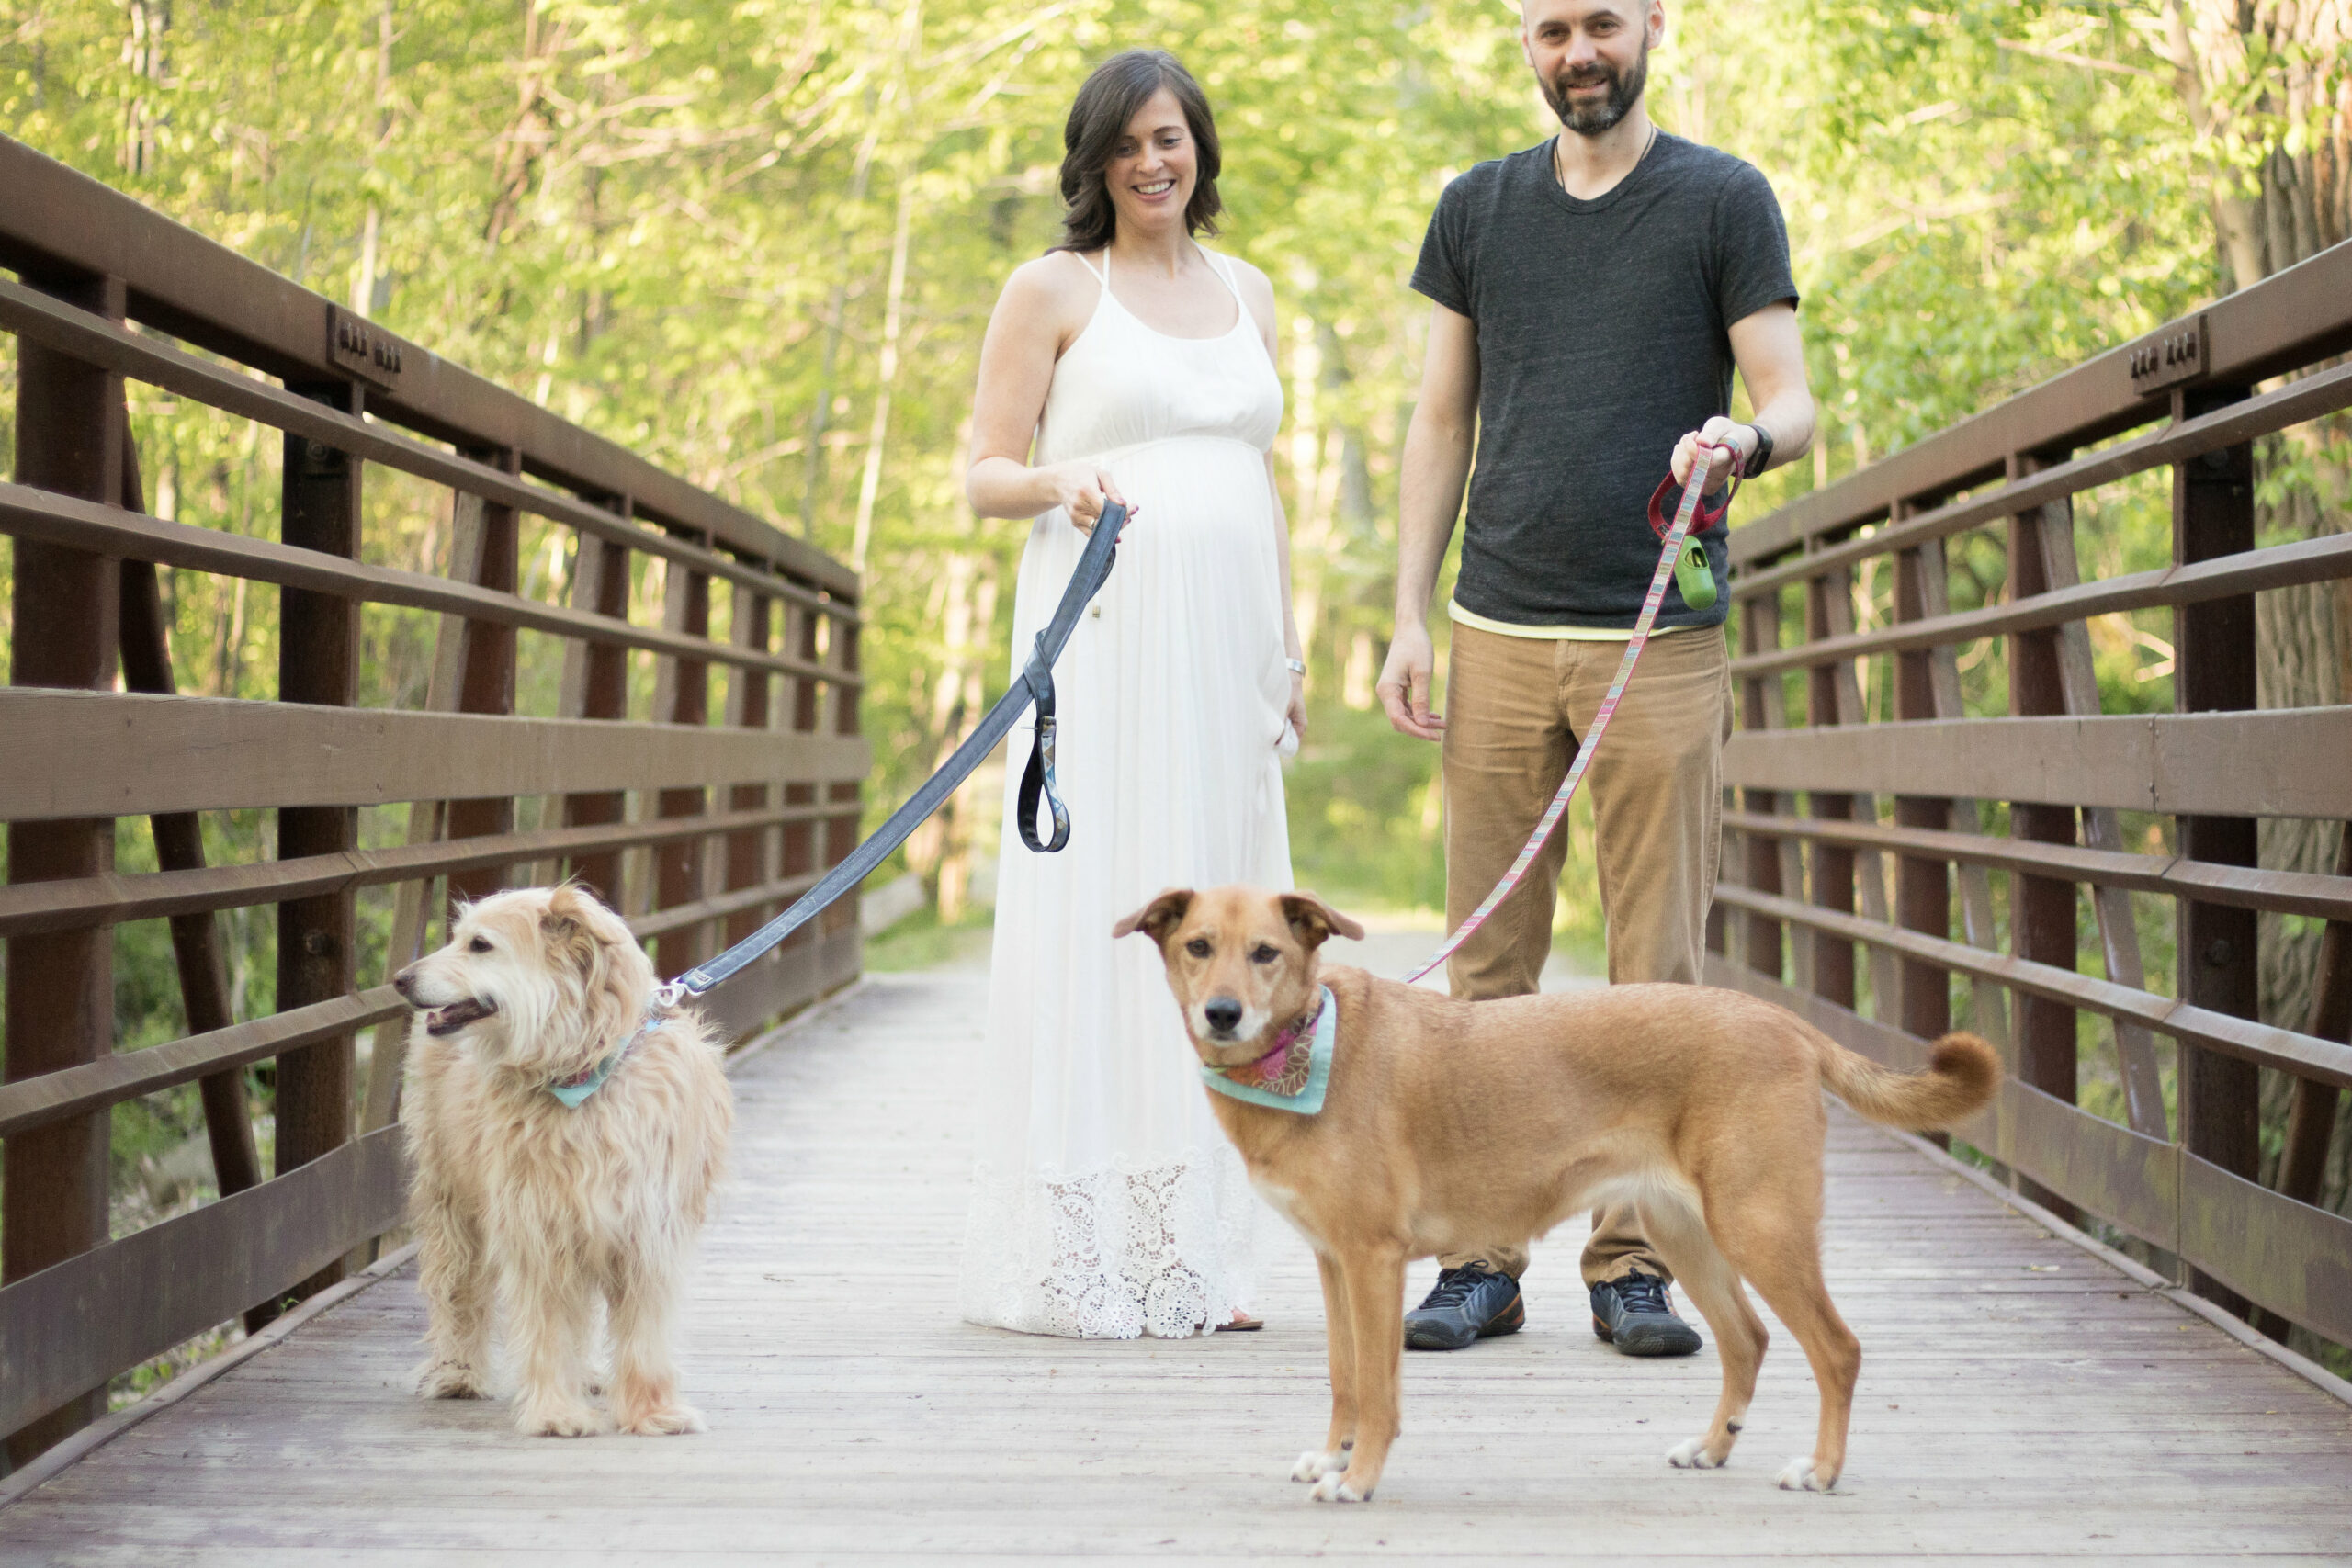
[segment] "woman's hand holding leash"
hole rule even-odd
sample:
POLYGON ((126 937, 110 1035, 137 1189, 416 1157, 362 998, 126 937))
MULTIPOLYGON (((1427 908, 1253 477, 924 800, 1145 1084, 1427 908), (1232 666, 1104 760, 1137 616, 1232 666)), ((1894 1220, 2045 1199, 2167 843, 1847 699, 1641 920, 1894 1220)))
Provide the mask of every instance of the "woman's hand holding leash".
POLYGON ((1075 527, 1082 534, 1091 536, 1107 501, 1127 508, 1130 523, 1137 511, 1119 491, 1108 470, 1088 462, 1075 461, 1056 465, 1042 470, 1052 485, 1055 503, 1064 509, 1075 527))

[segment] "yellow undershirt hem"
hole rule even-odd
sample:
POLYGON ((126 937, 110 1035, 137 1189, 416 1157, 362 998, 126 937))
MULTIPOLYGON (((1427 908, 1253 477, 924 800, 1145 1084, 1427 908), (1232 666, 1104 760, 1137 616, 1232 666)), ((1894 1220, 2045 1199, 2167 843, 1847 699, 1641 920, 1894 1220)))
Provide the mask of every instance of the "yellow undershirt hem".
MULTIPOLYGON (((1446 612, 1453 622, 1499 635, 1534 639, 1610 642, 1630 641, 1631 629, 1568 626, 1544 626, 1497 621, 1470 612, 1450 598, 1446 612)), ((1690 628, 1677 626, 1654 626, 1651 636, 1657 637, 1690 628)))

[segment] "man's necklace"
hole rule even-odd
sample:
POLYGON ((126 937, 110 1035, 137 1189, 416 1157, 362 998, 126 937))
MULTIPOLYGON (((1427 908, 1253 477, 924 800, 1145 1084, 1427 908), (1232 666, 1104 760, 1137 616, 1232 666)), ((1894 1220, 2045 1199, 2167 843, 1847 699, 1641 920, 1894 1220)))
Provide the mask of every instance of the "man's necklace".
MULTIPOLYGON (((1642 164, 1654 146, 1658 135, 1658 127, 1653 122, 1650 126, 1642 150, 1632 167, 1611 186, 1612 190, 1642 164)), ((1560 157, 1561 141, 1555 136, 1554 159, 1555 181, 1564 192, 1570 194, 1566 172, 1560 157)))

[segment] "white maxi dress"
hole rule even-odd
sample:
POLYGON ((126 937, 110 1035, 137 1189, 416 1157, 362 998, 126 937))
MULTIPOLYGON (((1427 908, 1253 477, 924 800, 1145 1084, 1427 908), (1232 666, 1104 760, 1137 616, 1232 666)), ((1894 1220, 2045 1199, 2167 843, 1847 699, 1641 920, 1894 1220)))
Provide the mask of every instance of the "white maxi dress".
MULTIPOLYGON (((1033 854, 1016 834, 1017 786, 1031 736, 1016 728, 1009 760, 972 1204, 960 1280, 963 1315, 978 1324, 1066 1337, 1184 1337, 1221 1323, 1253 1297, 1261 1207, 1208 1106, 1159 953, 1146 937, 1113 941, 1112 925, 1167 887, 1242 883, 1292 886, 1280 761, 1289 690, 1275 531, 1265 462, 1283 413, 1281 383, 1224 258, 1210 260, 1238 304, 1235 326, 1212 339, 1172 338, 1146 326, 1111 295, 1104 254, 1102 293, 1089 323, 1057 362, 1037 433, 1039 464, 1087 458, 1105 468, 1140 515, 1120 543, 1113 573, 1057 660, 1057 784, 1074 824, 1061 853, 1033 854)), ((1086 539, 1059 508, 1035 518, 1019 571, 1012 664, 1016 675, 1078 563, 1086 539)))

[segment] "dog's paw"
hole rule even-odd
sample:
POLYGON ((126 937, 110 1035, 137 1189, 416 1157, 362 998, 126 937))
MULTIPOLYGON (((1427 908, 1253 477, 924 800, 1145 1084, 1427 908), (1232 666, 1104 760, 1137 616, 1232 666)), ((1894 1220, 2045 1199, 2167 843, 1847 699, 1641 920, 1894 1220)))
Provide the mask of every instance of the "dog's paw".
POLYGON ((1725 1461, 1721 1457, 1711 1457, 1707 1451, 1706 1438, 1702 1436, 1686 1439, 1670 1449, 1666 1455, 1668 1462, 1676 1468, 1710 1469, 1720 1467, 1725 1461))
POLYGON ((1344 1472, 1336 1471, 1325 1473, 1315 1483, 1308 1495, 1310 1500, 1319 1502, 1357 1503, 1368 1501, 1370 1494, 1359 1491, 1344 1480, 1344 1472))
POLYGON ((1777 1485, 1781 1489, 1827 1493, 1832 1489, 1833 1482, 1823 1480, 1816 1468, 1813 1456, 1807 1455, 1793 1459, 1781 1471, 1777 1478, 1777 1485))
POLYGON ((699 1411, 688 1405, 673 1404, 656 1407, 623 1419, 617 1428, 626 1434, 654 1437, 707 1432, 707 1423, 699 1411))
POLYGON ((597 1435, 607 1429, 605 1416, 592 1405, 575 1402, 526 1402, 517 1406, 516 1427, 526 1436, 577 1438, 597 1435))
POLYGON ((1343 1472, 1349 1461, 1349 1456, 1344 1450, 1338 1452, 1308 1450, 1301 1454, 1291 1473, 1291 1480, 1301 1483, 1314 1483, 1327 1475, 1343 1472))
POLYGON ((489 1397, 488 1382, 481 1370, 469 1363, 447 1359, 436 1359, 427 1363, 417 1375, 416 1391, 421 1397, 431 1399, 477 1399, 489 1397))

